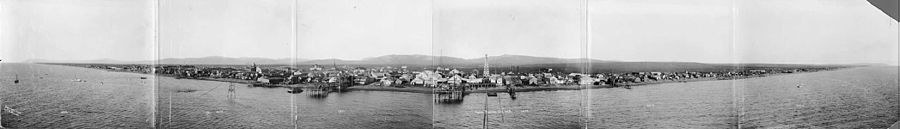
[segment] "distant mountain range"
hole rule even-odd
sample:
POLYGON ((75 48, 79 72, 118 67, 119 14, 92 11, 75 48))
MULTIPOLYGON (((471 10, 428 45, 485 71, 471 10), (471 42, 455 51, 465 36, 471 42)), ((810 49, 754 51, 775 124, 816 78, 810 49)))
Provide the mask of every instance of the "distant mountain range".
POLYGON ((216 65, 239 64, 249 64, 253 63, 262 64, 290 64, 291 60, 287 58, 283 59, 254 58, 244 57, 240 58, 236 58, 216 56, 209 56, 211 57, 189 58, 170 58, 158 60, 158 62, 150 61, 124 61, 108 59, 92 60, 42 60, 38 59, 25 61, 31 63, 80 63, 103 64, 151 64, 155 63, 164 64, 212 64, 216 65))
MULTIPOLYGON (((209 56, 211 57, 191 58, 170 58, 158 60, 158 64, 215 64, 219 65, 226 64, 250 64, 254 63, 259 64, 291 64, 292 60, 289 58, 276 59, 262 58, 247 57, 237 58, 226 57, 216 56, 209 56)), ((153 63, 152 61, 145 61, 140 64, 148 64, 153 63)), ((299 61, 306 61, 301 59, 299 61)))
MULTIPOLYGON (((312 60, 308 60, 297 63, 302 64, 333 64, 331 63, 340 64, 402 64, 419 65, 442 64, 458 65, 467 64, 483 64, 485 60, 484 57, 480 58, 467 59, 455 57, 443 56, 415 55, 385 55, 387 56, 372 57, 359 60, 324 59, 312 60)), ((540 57, 517 55, 503 55, 499 56, 489 56, 487 61, 492 64, 520 65, 539 64, 556 64, 576 63, 587 60, 559 58, 545 57, 540 57)), ((591 60, 596 63, 601 62, 611 62, 613 61, 591 60)))

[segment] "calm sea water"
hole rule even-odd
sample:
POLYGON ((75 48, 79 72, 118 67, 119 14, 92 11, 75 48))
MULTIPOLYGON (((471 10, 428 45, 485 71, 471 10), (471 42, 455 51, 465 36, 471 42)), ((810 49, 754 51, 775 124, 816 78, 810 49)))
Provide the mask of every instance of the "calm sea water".
POLYGON ((435 105, 435 128, 480 128, 485 125, 494 128, 678 128, 886 128, 900 119, 900 85, 898 85, 898 67, 863 67, 811 73, 804 73, 737 80, 710 81, 639 86, 628 89, 619 88, 572 91, 527 92, 518 94, 518 99, 514 100, 503 94, 485 99, 485 94, 474 94, 467 97, 463 104, 455 105, 435 105), (486 125, 484 119, 485 101, 487 101, 488 119, 486 125))
POLYGON ((153 77, 145 75, 130 73, 110 72, 81 68, 49 65, 15 64, 3 63, 0 67, 0 98, 3 106, 7 106, 21 112, 20 116, 15 116, 6 112, 2 113, 2 123, 4 127, 19 128, 147 128, 151 126, 152 117, 153 77), (85 80, 88 82, 72 82, 76 77, 85 80), (20 83, 16 84, 12 81, 18 76, 20 83), (143 76, 151 77, 147 79, 139 79, 143 76))
POLYGON ((0 94, 4 105, 22 112, 21 116, 3 113, 3 126, 18 128, 150 128, 154 126, 158 128, 481 128, 486 125, 492 128, 885 128, 900 119, 900 91, 897 67, 869 67, 765 77, 732 81, 713 81, 651 85, 624 89, 618 88, 563 91, 523 92, 514 100, 502 92, 498 97, 487 97, 483 94, 469 94, 462 104, 432 104, 431 94, 373 91, 357 91, 331 94, 324 98, 315 98, 302 94, 288 94, 284 88, 251 88, 237 83, 235 93, 228 93, 229 83, 168 78, 129 73, 122 73, 63 66, 24 64, 3 64, 0 68, 0 94), (153 115, 153 89, 157 87, 156 115, 153 115), (13 85, 12 80, 17 73, 22 83, 13 85), (71 82, 76 76, 89 82, 71 82), (138 79, 142 76, 151 77, 147 79, 138 79))

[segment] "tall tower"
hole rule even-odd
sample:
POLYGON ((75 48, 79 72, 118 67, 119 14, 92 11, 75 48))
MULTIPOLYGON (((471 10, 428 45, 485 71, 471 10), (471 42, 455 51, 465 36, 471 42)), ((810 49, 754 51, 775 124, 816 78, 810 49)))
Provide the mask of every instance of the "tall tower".
POLYGON ((488 60, 488 56, 489 55, 485 54, 484 63, 484 68, 483 73, 485 77, 489 77, 490 76, 489 67, 488 60))

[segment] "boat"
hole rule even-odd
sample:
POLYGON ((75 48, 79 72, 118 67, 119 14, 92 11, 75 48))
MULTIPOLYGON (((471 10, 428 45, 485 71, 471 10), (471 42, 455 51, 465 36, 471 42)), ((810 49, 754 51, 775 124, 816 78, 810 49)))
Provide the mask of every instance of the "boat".
POLYGON ((15 78, 14 82, 15 84, 19 83, 19 80, 17 75, 15 75, 15 78))
POLYGON ((147 77, 140 77, 140 79, 147 79, 147 77))
POLYGON ((86 80, 80 79, 77 78, 77 75, 75 75, 75 79, 74 79, 70 81, 77 82, 88 82, 86 80))
POLYGON ((17 116, 21 116, 22 113, 14 109, 7 106, 3 106, 3 107, 2 111, 7 112, 13 115, 17 116))
POLYGON ((494 97, 498 96, 497 95, 497 93, 495 92, 491 92, 487 93, 487 96, 494 97))
POLYGON ((516 99, 517 97, 516 98, 516 93, 514 89, 511 87, 507 87, 507 92, 510 96, 511 99, 516 99))
POLYGON ((293 87, 295 88, 291 88, 286 92, 289 93, 296 94, 301 93, 303 92, 302 88, 298 87, 293 87))
POLYGON ((280 87, 283 85, 273 84, 264 83, 260 83, 256 82, 258 83, 252 83, 248 86, 255 87, 280 87))

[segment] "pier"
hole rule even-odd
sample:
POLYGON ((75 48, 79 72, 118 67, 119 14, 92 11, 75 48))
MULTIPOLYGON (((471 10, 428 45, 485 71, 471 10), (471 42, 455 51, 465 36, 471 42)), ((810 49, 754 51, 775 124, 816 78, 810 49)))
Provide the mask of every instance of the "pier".
POLYGON ((332 93, 331 87, 321 86, 321 85, 312 88, 308 90, 308 96, 313 97, 320 98, 327 97, 327 96, 331 91, 332 93))
POLYGON ((439 88, 434 90, 434 101, 438 103, 458 103, 463 101, 467 87, 460 85, 442 85, 443 88, 439 88))
POLYGON ((314 84, 314 86, 309 89, 308 95, 312 97, 327 97, 328 94, 332 92, 342 92, 347 90, 352 84, 349 77, 341 77, 344 79, 340 79, 336 82, 329 83, 327 82, 318 83, 314 84))

